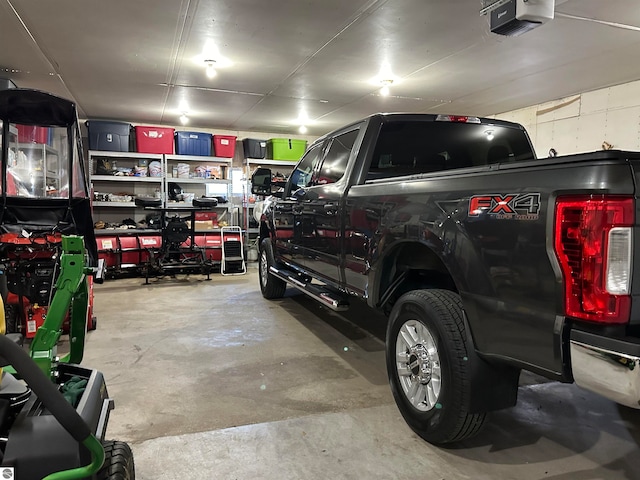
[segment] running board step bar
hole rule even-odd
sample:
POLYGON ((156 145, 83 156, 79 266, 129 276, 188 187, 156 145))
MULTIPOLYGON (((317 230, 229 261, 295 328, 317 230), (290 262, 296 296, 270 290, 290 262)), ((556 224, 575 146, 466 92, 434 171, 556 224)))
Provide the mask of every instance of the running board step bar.
POLYGON ((349 307, 349 302, 345 297, 334 291, 324 286, 301 281, 296 277, 295 273, 289 271, 285 269, 281 269, 271 266, 269 270, 271 274, 293 286, 309 296, 313 298, 334 311, 346 311, 349 307))

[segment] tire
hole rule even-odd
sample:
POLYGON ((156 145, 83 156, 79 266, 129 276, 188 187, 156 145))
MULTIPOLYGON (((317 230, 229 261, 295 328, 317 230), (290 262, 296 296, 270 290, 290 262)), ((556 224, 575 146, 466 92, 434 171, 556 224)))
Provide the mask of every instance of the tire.
POLYGON ((421 437, 431 444, 443 444, 455 442, 471 437, 479 432, 486 419, 486 413, 469 413, 469 401, 471 394, 471 372, 469 366, 461 297, 449 290, 412 290, 399 298, 392 310, 387 328, 386 345, 387 368, 391 389, 398 408, 408 425, 421 437))
POLYGON ((135 480, 135 470, 133 454, 128 444, 120 441, 104 441, 103 446, 105 453, 105 459, 103 465, 96 475, 97 480, 135 480))
POLYGON ((259 272, 259 279, 261 291, 264 298, 269 299, 273 299, 282 298, 286 290, 286 282, 269 273, 269 267, 275 264, 273 248, 270 238, 265 238, 261 243, 260 255, 258 268, 259 272))

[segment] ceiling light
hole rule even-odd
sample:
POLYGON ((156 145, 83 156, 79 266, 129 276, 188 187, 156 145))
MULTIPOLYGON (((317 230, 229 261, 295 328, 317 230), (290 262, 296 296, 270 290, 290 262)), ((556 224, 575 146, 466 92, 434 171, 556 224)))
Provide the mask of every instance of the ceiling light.
POLYGON ((201 53, 197 55, 192 59, 197 65, 201 65, 208 62, 210 60, 214 61, 217 69, 231 67, 235 63, 222 55, 219 49, 212 40, 207 40, 203 48, 201 53))
POLYGON ((213 59, 207 59, 206 61, 205 59, 206 69, 206 74, 208 78, 214 78, 217 74, 217 72, 215 68, 217 62, 213 59))
POLYGON ((180 117, 179 119, 181 124, 184 125, 188 124, 189 122, 189 118, 186 113, 183 113, 180 117))
POLYGON ((369 80, 369 83, 375 86, 382 87, 386 86, 388 87, 392 84, 397 84, 400 79, 394 73, 389 62, 385 61, 381 65, 379 70, 377 74, 369 80))
POLYGON ((388 96, 390 93, 389 85, 390 86, 393 84, 394 80, 392 79, 381 79, 379 82, 382 87, 379 92, 381 96, 388 96))
POLYGON ((308 130, 308 125, 315 125, 316 123, 314 120, 310 119, 304 106, 300 106, 298 117, 290 122, 291 126, 297 128, 299 133, 306 134, 308 130))

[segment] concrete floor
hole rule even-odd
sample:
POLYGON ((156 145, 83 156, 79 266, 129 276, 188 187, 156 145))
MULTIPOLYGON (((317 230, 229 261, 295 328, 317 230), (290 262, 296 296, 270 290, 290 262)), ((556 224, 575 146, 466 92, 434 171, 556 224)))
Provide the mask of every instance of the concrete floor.
POLYGON ((639 479, 640 411, 624 408, 574 386, 549 383, 530 374, 523 374, 517 407, 492 414, 487 428, 476 438, 447 449, 430 446, 414 434, 402 420, 389 391, 384 362, 384 319, 359 304, 345 314, 332 313, 290 288, 283 300, 267 301, 260 295, 255 264, 244 277, 213 275, 211 282, 197 276, 161 279, 145 286, 140 278, 110 280, 95 289, 95 305, 99 328, 89 334, 84 364, 103 371, 115 405, 107 436, 129 442, 134 452, 138 480, 201 479, 447 479, 639 479))

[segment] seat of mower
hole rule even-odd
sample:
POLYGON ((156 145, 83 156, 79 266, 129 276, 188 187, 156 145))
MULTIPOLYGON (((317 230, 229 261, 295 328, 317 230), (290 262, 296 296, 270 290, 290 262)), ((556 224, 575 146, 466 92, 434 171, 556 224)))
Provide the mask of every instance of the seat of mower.
POLYGON ((18 380, 10 373, 3 371, 2 374, 2 379, 0 385, 0 399, 8 400, 12 408, 13 407, 22 404, 27 401, 31 393, 31 389, 22 382, 18 380))

